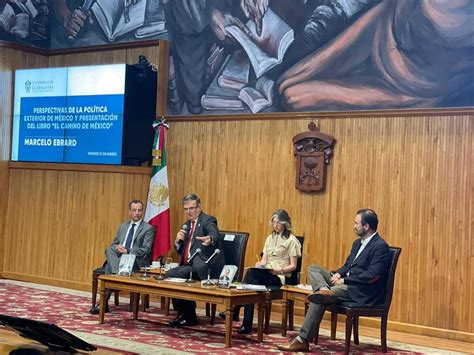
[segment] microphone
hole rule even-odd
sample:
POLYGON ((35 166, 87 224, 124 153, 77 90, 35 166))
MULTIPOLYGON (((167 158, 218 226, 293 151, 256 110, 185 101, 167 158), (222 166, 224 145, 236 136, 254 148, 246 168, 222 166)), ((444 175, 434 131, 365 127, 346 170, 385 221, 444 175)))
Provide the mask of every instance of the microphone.
POLYGON ((188 258, 187 263, 189 264, 201 251, 201 249, 199 248, 188 258))
POLYGON ((213 254, 209 257, 209 259, 205 261, 205 264, 208 264, 216 255, 220 254, 221 251, 218 249, 216 249, 213 254))
MULTIPOLYGON (((183 224, 181 228, 183 230, 184 230, 185 235, 184 235, 186 239, 186 234, 190 232, 188 232, 188 228, 189 228, 187 224, 183 224)), ((183 242, 183 240, 179 240, 178 243, 180 246, 183 242)))

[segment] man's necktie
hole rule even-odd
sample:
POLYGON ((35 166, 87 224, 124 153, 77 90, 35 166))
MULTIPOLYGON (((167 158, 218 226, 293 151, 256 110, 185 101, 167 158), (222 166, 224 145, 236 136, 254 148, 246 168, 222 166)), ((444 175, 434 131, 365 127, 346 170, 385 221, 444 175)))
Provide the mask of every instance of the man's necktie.
POLYGON ((185 246, 183 257, 183 262, 186 266, 187 264, 187 260, 188 260, 191 242, 193 236, 195 224, 195 220, 191 222, 191 227, 186 245, 185 246))
POLYGON ((133 222, 132 224, 128 234, 124 247, 128 249, 126 250, 130 250, 130 249, 133 239, 135 227, 135 225, 133 222))

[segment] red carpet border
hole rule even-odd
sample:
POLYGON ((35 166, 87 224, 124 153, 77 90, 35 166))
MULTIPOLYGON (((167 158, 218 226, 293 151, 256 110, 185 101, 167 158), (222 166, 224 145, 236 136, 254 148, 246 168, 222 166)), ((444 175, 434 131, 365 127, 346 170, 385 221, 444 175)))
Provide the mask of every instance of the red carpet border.
MULTIPOLYGON (((140 312, 138 321, 133 321, 131 313, 127 311, 128 307, 124 298, 120 306, 111 306, 111 313, 106 314, 104 325, 98 324, 98 316, 89 314, 90 298, 71 294, 39 289, 35 287, 20 286, 0 281, 0 314, 4 314, 43 321, 53 323, 69 331, 74 331, 130 341, 166 349, 190 353, 225 354, 246 353, 250 354, 261 353, 276 353, 276 344, 284 343, 289 339, 281 337, 279 328, 276 323, 270 330, 270 334, 264 334, 264 343, 258 343, 256 333, 244 336, 235 334, 240 323, 234 322, 233 345, 231 349, 225 349, 225 323, 219 319, 212 327, 209 318, 203 316, 199 316, 199 325, 190 328, 180 329, 172 328, 166 323, 175 316, 168 317, 160 310, 152 307, 145 312, 140 312)), ((310 351, 321 353, 344 353, 344 343, 342 339, 333 341, 326 337, 320 335, 319 346, 311 345, 310 351)), ((361 345, 351 345, 352 354, 375 353, 381 353, 380 345, 368 344, 363 344, 361 338, 361 345)), ((389 348, 388 352, 392 354, 414 353, 410 351, 389 348)), ((296 336, 297 332, 289 332, 290 337, 296 336)))

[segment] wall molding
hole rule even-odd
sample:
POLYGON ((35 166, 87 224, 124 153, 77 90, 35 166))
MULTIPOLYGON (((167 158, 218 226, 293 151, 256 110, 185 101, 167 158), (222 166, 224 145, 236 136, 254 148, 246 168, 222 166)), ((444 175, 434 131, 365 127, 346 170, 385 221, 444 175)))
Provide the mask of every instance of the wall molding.
POLYGON ((12 169, 42 170, 68 171, 85 172, 120 173, 132 174, 151 175, 151 167, 143 166, 106 165, 83 164, 49 163, 18 162, 13 162, 9 161, 9 168, 12 169))
POLYGON ((153 40, 111 44, 103 45, 87 46, 75 48, 56 49, 40 48, 7 41, 3 40, 0 40, 0 47, 12 49, 32 53, 48 56, 62 55, 83 53, 96 52, 110 51, 114 50, 147 47, 155 46, 159 46, 160 41, 167 41, 162 39, 163 40, 153 40))
POLYGON ((415 109, 372 110, 345 111, 335 112, 284 112, 272 113, 250 114, 205 115, 194 115, 166 116, 167 122, 195 122, 218 121, 254 121, 279 120, 318 119, 338 119, 357 118, 386 117, 422 117, 445 116, 474 116, 474 107, 459 107, 457 108, 437 108, 415 109))

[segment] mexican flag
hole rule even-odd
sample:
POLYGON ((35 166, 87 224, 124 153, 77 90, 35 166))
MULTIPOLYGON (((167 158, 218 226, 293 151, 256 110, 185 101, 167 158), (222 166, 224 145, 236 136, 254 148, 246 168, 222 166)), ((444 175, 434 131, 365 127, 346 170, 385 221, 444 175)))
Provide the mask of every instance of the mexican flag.
POLYGON ((152 225, 156 228, 156 233, 154 245, 152 253, 152 260, 156 260, 161 256, 165 255, 170 249, 170 226, 169 203, 169 191, 167 171, 167 161, 165 149, 165 129, 168 129, 168 123, 163 119, 154 121, 153 126, 156 132, 153 145, 153 161, 152 166, 153 166, 148 195, 145 217, 145 221, 152 225))

